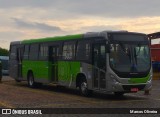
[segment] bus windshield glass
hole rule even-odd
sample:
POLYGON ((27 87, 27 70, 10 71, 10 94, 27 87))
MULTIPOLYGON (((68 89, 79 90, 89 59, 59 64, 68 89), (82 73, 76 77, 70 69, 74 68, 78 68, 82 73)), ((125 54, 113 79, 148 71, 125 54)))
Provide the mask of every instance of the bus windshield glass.
POLYGON ((148 44, 144 41, 136 41, 132 42, 128 41, 114 41, 114 43, 111 43, 110 61, 110 65, 112 69, 119 72, 137 73, 141 72, 140 73, 148 71, 150 68, 150 53, 148 44))

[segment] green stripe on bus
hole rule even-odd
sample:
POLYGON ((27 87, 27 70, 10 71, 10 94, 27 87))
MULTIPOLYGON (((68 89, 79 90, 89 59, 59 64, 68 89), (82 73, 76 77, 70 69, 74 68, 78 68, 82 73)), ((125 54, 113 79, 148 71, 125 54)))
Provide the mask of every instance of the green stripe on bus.
POLYGON ((51 71, 49 65, 50 67, 51 62, 45 61, 35 61, 27 60, 23 60, 22 65, 22 71, 23 77, 27 77, 28 71, 31 70, 32 71, 35 78, 42 78, 46 79, 50 78, 49 70, 50 71, 51 71))
POLYGON ((58 64, 58 77, 59 79, 57 80, 62 81, 70 81, 72 78, 72 81, 76 81, 76 77, 79 72, 80 74, 80 62, 75 62, 77 61, 73 62, 75 61, 59 61, 58 64))
POLYGON ((140 78, 131 78, 127 81, 132 84, 132 83, 136 83, 134 84, 139 83, 145 83, 149 80, 150 76, 150 75, 149 73, 146 77, 140 78))
POLYGON ((50 37, 37 39, 33 39, 27 40, 22 41, 22 44, 26 44, 35 43, 48 42, 55 41, 68 40, 80 39, 83 38, 83 34, 78 34, 76 35, 70 35, 64 36, 50 37))
MULTIPOLYGON (((24 60, 22 63, 22 71, 23 77, 27 77, 28 71, 31 70, 35 78, 39 78, 51 80, 53 76, 51 75, 55 72, 53 70, 53 66, 52 62, 46 61, 36 61, 24 60)), ((72 78, 72 81, 75 81, 76 79, 77 74, 80 72, 80 62, 68 61, 59 61, 54 63, 58 65, 57 67, 58 71, 58 81, 70 81, 72 78)))

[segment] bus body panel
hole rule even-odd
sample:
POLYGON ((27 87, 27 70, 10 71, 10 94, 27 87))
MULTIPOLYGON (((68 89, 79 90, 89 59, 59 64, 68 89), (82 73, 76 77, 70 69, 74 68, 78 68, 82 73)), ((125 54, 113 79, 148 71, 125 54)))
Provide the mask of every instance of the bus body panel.
POLYGON ((28 72, 31 71, 33 74, 35 79, 36 78, 42 79, 46 79, 50 80, 49 73, 50 73, 50 69, 49 68, 51 67, 48 67, 50 63, 47 61, 30 61, 26 60, 22 62, 22 73, 24 78, 27 79, 28 72))
POLYGON ((62 84, 66 86, 72 85, 72 87, 75 87, 76 77, 78 72, 79 74, 80 70, 80 62, 63 61, 59 61, 58 64, 58 83, 62 84))
POLYGON ((18 77, 18 61, 16 60, 10 60, 9 63, 9 75, 14 78, 17 79, 18 77))
POLYGON ((10 47, 9 63, 9 75, 14 78, 17 79, 19 79, 20 69, 19 71, 19 66, 21 63, 20 59, 19 61, 20 55, 19 50, 18 50, 21 46, 21 42, 19 41, 14 41, 16 42, 11 42, 10 47))
POLYGON ((128 83, 133 84, 142 83, 146 83, 150 78, 150 72, 146 77, 138 78, 129 78, 128 83))
POLYGON ((134 88, 138 88, 140 90, 150 90, 152 86, 152 68, 150 71, 147 76, 138 78, 121 78, 118 76, 117 75, 112 69, 108 68, 108 73, 109 73, 108 77, 108 81, 107 79, 109 85, 108 86, 108 92, 131 92, 131 89, 134 88))
POLYGON ((85 74, 88 86, 88 89, 92 90, 93 88, 93 67, 94 69, 93 65, 90 65, 92 64, 82 62, 81 65, 81 71, 80 72, 85 74))

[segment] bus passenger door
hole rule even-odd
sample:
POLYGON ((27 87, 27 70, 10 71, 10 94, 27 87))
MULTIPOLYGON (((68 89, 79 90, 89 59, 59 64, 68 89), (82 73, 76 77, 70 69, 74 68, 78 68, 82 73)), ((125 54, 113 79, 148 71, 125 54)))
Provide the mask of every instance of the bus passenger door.
POLYGON ((106 72, 106 55, 105 44, 103 43, 98 43, 94 45, 93 48, 93 88, 102 90, 106 88, 106 80, 105 76, 106 72))
POLYGON ((49 60, 51 63, 51 75, 50 73, 51 77, 51 81, 56 82, 58 82, 58 60, 57 62, 58 57, 59 47, 57 46, 51 46, 49 49, 49 59, 51 60, 49 60))
POLYGON ((18 47, 14 45, 15 46, 11 46, 10 54, 9 67, 9 72, 10 76, 18 80, 18 79, 22 77, 22 58, 23 52, 22 54, 23 50, 23 47, 22 46, 18 46, 18 47))
POLYGON ((17 48, 14 44, 14 47, 13 44, 10 48, 10 52, 9 63, 9 75, 14 78, 17 78, 18 77, 17 72, 18 74, 18 69, 17 71, 18 67, 17 56, 17 48))
POLYGON ((23 50, 24 48, 23 47, 19 47, 18 49, 17 47, 17 55, 18 69, 18 78, 22 78, 22 62, 23 54, 23 50))

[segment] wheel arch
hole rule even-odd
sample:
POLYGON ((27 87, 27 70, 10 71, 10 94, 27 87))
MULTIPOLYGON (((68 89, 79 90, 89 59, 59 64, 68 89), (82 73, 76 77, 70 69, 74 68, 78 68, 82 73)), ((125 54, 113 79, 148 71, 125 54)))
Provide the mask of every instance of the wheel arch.
POLYGON ((86 73, 78 73, 76 77, 76 87, 79 87, 79 84, 81 80, 86 80, 87 83, 87 78, 85 74, 86 73))
POLYGON ((30 72, 33 76, 33 72, 30 68, 27 73, 27 81, 30 74, 30 72))

